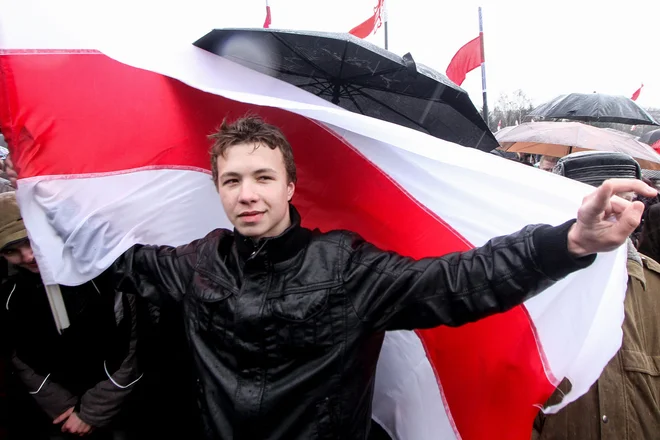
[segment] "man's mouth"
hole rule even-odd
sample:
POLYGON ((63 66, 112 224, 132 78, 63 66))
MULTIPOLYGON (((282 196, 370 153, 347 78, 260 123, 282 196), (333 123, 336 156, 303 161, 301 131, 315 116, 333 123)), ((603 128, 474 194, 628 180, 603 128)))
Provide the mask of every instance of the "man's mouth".
POLYGON ((38 270, 38 266, 36 262, 32 262, 28 263, 26 263, 25 262, 24 267, 30 270, 38 270))
POLYGON ((239 218, 246 222, 252 222, 256 221, 260 219, 264 212, 262 211, 247 211, 249 212, 244 212, 240 214, 239 213, 239 218))

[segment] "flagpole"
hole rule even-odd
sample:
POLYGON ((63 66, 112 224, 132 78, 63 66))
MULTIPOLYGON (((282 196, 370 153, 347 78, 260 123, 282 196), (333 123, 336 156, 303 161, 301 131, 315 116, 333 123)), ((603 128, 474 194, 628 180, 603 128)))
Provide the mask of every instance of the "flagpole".
POLYGON ((384 46, 385 50, 388 50, 388 23, 386 20, 384 23, 384 46))
POLYGON ((486 66, 485 57, 484 42, 483 29, 482 8, 480 7, 478 8, 479 20, 479 29, 481 49, 481 57, 482 61, 481 65, 482 81, 483 109, 483 118, 487 125, 489 121, 488 116, 487 94, 486 79, 486 66))
POLYGON ((384 26, 384 46, 385 50, 388 50, 388 16, 387 5, 386 0, 383 0, 381 7, 383 9, 380 11, 382 22, 383 20, 384 26))

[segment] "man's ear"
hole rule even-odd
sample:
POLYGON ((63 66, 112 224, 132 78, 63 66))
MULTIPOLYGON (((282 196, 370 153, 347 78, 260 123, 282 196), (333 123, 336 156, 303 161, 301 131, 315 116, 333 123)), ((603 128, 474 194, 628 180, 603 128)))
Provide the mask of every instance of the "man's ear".
POLYGON ((287 193, 288 201, 290 202, 295 192, 295 183, 291 182, 290 181, 287 187, 287 193))

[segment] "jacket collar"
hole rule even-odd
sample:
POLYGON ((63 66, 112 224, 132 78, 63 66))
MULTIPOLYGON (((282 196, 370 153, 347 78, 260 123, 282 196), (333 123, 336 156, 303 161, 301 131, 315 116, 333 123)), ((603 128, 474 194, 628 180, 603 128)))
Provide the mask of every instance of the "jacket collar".
POLYGON ((234 230, 236 247, 240 258, 244 261, 251 259, 265 259, 272 263, 276 263, 290 259, 307 246, 311 237, 311 231, 301 226, 301 218, 294 206, 290 204, 289 208, 291 224, 282 234, 274 237, 266 237, 256 241, 239 233, 235 228, 234 230))

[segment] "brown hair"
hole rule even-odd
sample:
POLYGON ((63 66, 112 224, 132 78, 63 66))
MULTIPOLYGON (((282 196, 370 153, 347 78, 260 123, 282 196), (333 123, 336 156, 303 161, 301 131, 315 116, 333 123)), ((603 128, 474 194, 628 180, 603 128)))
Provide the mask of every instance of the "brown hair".
POLYGON ((279 148, 282 153, 288 181, 296 184, 297 180, 296 167, 291 146, 282 132, 278 127, 267 123, 259 116, 248 115, 229 124, 225 118, 217 131, 208 137, 214 141, 210 152, 213 181, 218 185, 218 177, 217 158, 224 155, 229 148, 235 145, 247 143, 254 143, 256 148, 265 145, 273 150, 279 148))

